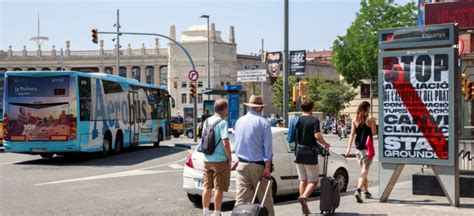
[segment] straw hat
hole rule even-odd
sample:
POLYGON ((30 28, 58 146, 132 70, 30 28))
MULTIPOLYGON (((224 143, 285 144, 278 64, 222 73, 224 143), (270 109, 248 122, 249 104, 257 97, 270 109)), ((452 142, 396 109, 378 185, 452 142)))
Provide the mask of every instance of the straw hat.
POLYGON ((249 103, 245 103, 243 104, 249 107, 262 107, 266 106, 263 102, 263 100, 261 96, 258 96, 252 95, 249 100, 249 103))

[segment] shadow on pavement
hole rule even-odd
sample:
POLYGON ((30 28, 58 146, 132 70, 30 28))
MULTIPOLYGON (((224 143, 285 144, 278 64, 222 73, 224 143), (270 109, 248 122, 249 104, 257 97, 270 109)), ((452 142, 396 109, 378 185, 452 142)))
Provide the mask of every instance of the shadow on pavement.
MULTIPOLYGON (((400 204, 414 205, 421 206, 425 205, 426 206, 435 206, 446 207, 450 207, 449 203, 448 203, 446 199, 446 202, 440 202, 436 200, 425 199, 423 200, 406 200, 392 199, 388 199, 387 203, 400 204)), ((462 202, 459 208, 470 208, 474 209, 474 204, 462 204, 462 202)))
POLYGON ((131 148, 125 150, 119 154, 115 155, 110 155, 102 159, 99 154, 95 153, 88 153, 72 154, 61 156, 56 155, 56 156, 50 159, 41 159, 38 154, 39 159, 20 162, 13 165, 36 165, 59 166, 66 166, 70 165, 79 166, 126 166, 133 165, 141 163, 158 158, 174 154, 185 151, 187 149, 168 147, 170 146, 163 146, 158 148, 151 146, 139 146, 141 147, 131 148))

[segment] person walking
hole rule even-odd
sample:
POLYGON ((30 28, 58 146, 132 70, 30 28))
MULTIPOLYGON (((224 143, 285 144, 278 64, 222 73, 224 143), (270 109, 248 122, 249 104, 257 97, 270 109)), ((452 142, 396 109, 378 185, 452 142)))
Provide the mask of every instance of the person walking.
POLYGON ((235 124, 235 153, 238 158, 239 163, 236 169, 237 173, 236 180, 237 187, 236 202, 236 206, 245 203, 250 203, 256 190, 258 190, 257 195, 260 202, 264 202, 264 206, 270 216, 275 215, 273 205, 273 201, 271 187, 265 200, 263 200, 266 186, 271 180, 271 163, 273 155, 272 144, 272 138, 271 127, 267 119, 262 116, 262 112, 265 105, 261 96, 256 96, 252 95, 249 100, 249 103, 244 103, 249 109, 246 115, 239 118, 235 124), (257 184, 261 179, 261 184, 260 188, 256 188, 257 184))
POLYGON ((352 144, 355 138, 356 155, 358 159, 359 164, 361 168, 361 174, 358 181, 357 191, 356 189, 355 195, 357 202, 362 203, 363 201, 361 191, 363 187, 365 193, 364 193, 366 200, 372 197, 371 193, 368 190, 368 172, 373 158, 367 155, 367 148, 366 143, 369 138, 373 140, 372 136, 377 133, 375 119, 369 115, 370 104, 364 100, 359 106, 356 112, 356 118, 352 120, 351 131, 348 146, 345 155, 347 158, 351 152, 352 144))
POLYGON ((320 149, 318 145, 322 145, 328 149, 331 146, 325 141, 321 132, 320 123, 319 119, 313 116, 312 115, 314 104, 313 100, 306 99, 302 102, 301 107, 303 112, 298 121, 296 128, 296 142, 295 159, 298 176, 300 181, 299 188, 299 193, 300 195, 298 199, 301 205, 303 214, 311 214, 307 204, 309 196, 313 193, 317 186, 319 176, 318 153, 320 149))
POLYGON ((214 216, 220 216, 223 197, 223 193, 228 191, 230 184, 231 166, 232 162, 230 145, 228 135, 228 125, 226 120, 223 119, 227 117, 228 109, 228 105, 226 101, 221 98, 214 103, 215 114, 207 119, 204 123, 203 130, 206 134, 207 128, 214 125, 214 137, 216 145, 214 152, 210 155, 204 154, 204 172, 203 181, 204 179, 203 188, 204 188, 202 198, 203 212, 203 216, 209 216, 210 214, 209 209, 212 189, 214 189, 214 216))

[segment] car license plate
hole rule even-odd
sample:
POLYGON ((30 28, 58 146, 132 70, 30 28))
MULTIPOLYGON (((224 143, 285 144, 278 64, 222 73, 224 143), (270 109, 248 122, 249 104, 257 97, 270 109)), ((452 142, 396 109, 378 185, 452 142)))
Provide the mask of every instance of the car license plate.
POLYGON ((195 182, 197 188, 202 188, 203 186, 203 180, 201 179, 196 179, 195 182))
POLYGON ((32 147, 31 152, 38 152, 42 153, 43 152, 47 152, 47 148, 33 148, 32 147))

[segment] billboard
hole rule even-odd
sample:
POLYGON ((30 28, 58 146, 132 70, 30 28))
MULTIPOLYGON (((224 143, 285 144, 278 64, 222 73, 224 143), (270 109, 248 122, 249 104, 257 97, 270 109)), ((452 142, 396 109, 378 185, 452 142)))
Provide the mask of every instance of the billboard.
POLYGON ((305 72, 306 56, 306 51, 304 50, 299 50, 295 51, 290 51, 290 74, 288 75, 293 76, 297 74, 295 73, 303 73, 305 72))
POLYGON ((425 5, 425 13, 424 17, 426 25, 440 24, 447 23, 458 23, 459 29, 470 29, 474 28, 474 1, 470 0, 471 1, 456 2, 434 3, 425 5))
POLYGON ((271 78, 275 78, 279 76, 281 76, 282 64, 282 52, 268 52, 266 57, 267 63, 267 72, 271 78))
POLYGON ((380 131, 380 162, 419 164, 453 165, 456 158, 454 150, 455 116, 449 114, 454 112, 455 96, 455 56, 453 48, 438 48, 434 49, 396 51, 384 51, 379 54, 379 82, 381 86, 379 90, 381 112, 379 113, 380 131))

